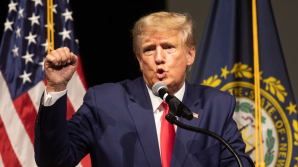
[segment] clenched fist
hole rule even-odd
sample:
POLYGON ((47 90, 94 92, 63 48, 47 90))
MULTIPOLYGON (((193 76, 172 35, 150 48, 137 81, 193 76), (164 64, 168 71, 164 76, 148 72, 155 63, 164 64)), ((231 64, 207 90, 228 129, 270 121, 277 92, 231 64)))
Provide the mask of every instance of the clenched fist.
POLYGON ((47 80, 47 85, 46 89, 47 93, 52 92, 56 92, 65 90, 68 83, 77 68, 77 64, 78 60, 77 56, 70 52, 69 48, 65 47, 61 48, 51 51, 51 53, 45 57, 44 67, 47 80))

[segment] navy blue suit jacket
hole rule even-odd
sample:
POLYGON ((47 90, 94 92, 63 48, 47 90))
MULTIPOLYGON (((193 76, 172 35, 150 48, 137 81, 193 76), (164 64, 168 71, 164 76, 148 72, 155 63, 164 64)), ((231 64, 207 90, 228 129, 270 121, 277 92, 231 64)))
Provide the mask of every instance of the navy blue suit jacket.
MULTIPOLYGON (((138 78, 132 81, 128 80, 122 82, 105 84, 93 87, 88 90, 84 98, 84 102, 78 111, 72 117, 68 122, 66 119, 66 94, 62 97, 52 106, 46 107, 41 105, 39 111, 36 121, 35 130, 35 138, 34 145, 36 162, 38 166, 62 166, 64 167, 77 165, 86 154, 90 153, 92 162, 92 166, 117 167, 130 167, 134 166, 141 167, 161 167, 161 161, 155 124, 152 107, 149 95, 145 84, 143 78, 138 78)), ((238 130, 235 122, 232 118, 235 104, 235 99, 229 95, 209 87, 197 85, 193 85, 186 83, 186 89, 183 99, 183 103, 193 112, 199 114, 198 118, 194 118, 190 121, 179 117, 181 122, 192 126, 209 130, 216 133, 221 136, 231 144, 241 157, 245 166, 254 166, 248 155, 244 153, 245 145, 238 130)), ((171 167, 190 167, 194 166, 198 167, 225 166, 238 166, 235 159, 229 151, 218 141, 205 135, 181 129, 178 126, 176 134, 171 163, 171 167)))

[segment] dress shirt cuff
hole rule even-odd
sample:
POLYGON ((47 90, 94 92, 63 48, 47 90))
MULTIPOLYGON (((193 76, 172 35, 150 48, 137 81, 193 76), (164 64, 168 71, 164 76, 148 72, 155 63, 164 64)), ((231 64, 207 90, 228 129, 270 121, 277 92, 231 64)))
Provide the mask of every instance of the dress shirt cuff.
POLYGON ((66 94, 67 90, 66 89, 62 91, 56 92, 49 92, 47 95, 46 88, 44 92, 43 106, 51 106, 61 97, 66 94))

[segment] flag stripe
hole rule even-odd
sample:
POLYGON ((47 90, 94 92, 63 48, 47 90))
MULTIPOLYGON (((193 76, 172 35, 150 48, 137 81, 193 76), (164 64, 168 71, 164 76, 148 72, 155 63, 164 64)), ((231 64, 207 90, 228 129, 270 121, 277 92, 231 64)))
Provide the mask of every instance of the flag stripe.
POLYGON ((1 152, 0 154, 0 167, 4 167, 3 160, 2 162, 1 152))
MULTIPOLYGON (((36 165, 34 158, 34 151, 33 146, 31 140, 26 131, 24 126, 19 117, 14 107, 14 105, 10 97, 4 96, 0 96, 0 116, 6 129, 7 135, 11 143, 12 147, 22 166, 26 166, 35 167, 36 165)), ((0 73, 0 90, 1 94, 8 95, 10 94, 8 88, 1 72, 0 73)))
POLYGON ((8 137, 3 123, 1 117, 0 118, 0 153, 0 167, 2 166, 11 167, 21 167, 21 165, 17 157, 16 156, 14 151, 12 147, 8 137))
POLYGON ((90 166, 82 166, 82 164, 80 163, 75 167, 92 167, 90 166))
POLYGON ((4 167, 4 165, 2 160, 1 153, 0 155, 0 167, 4 167))
POLYGON ((92 166, 91 163, 90 154, 87 154, 81 161, 81 162, 83 166, 84 167, 91 167, 92 166))
POLYGON ((85 90, 87 90, 88 89, 84 74, 82 65, 81 58, 79 55, 78 58, 77 72, 83 85, 84 85, 85 90))
POLYGON ((37 115, 37 111, 36 111, 34 106, 27 92, 26 92, 13 101, 13 103, 18 114, 31 140, 32 144, 34 143, 34 134, 35 120, 37 115))
POLYGON ((28 93, 30 97, 34 107, 37 112, 38 112, 39 107, 40 103, 40 100, 42 95, 45 90, 45 85, 43 81, 41 81, 32 88, 28 91, 28 93))
POLYGON ((83 102, 83 98, 77 98, 80 97, 84 97, 86 91, 80 78, 77 72, 75 72, 72 77, 72 78, 69 82, 67 86, 68 93, 67 94, 68 97, 74 109, 74 111, 77 111, 82 104, 83 102))

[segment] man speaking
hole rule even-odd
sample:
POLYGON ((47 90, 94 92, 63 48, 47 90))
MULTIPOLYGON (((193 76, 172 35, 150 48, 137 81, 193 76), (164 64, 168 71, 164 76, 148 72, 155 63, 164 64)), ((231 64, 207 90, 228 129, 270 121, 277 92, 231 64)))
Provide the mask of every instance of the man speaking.
POLYGON ((151 89, 154 84, 161 81, 167 85, 169 93, 174 95, 188 107, 197 116, 190 121, 179 117, 179 121, 189 125, 209 130, 223 137, 236 151, 240 156, 245 166, 254 166, 251 160, 245 152, 245 145, 235 122, 232 117, 235 105, 234 97, 209 87, 189 84, 186 81, 186 73, 194 61, 195 57, 195 46, 192 20, 190 15, 164 12, 158 12, 143 17, 135 23, 133 30, 133 48, 139 63, 143 76, 134 80, 127 80, 117 83, 111 83, 94 86, 87 91, 82 105, 69 121, 66 121, 67 85, 77 67, 77 57, 67 48, 60 48, 51 52, 46 58, 44 66, 47 79, 47 86, 40 107, 35 126, 35 138, 34 145, 36 162, 38 166, 59 166, 63 167, 76 166, 84 156, 90 153, 92 166, 117 167, 148 167, 170 167, 230 166, 238 166, 236 160, 225 146, 218 141, 205 135, 178 128, 167 122, 164 117, 169 110, 167 104, 153 94, 151 89))

